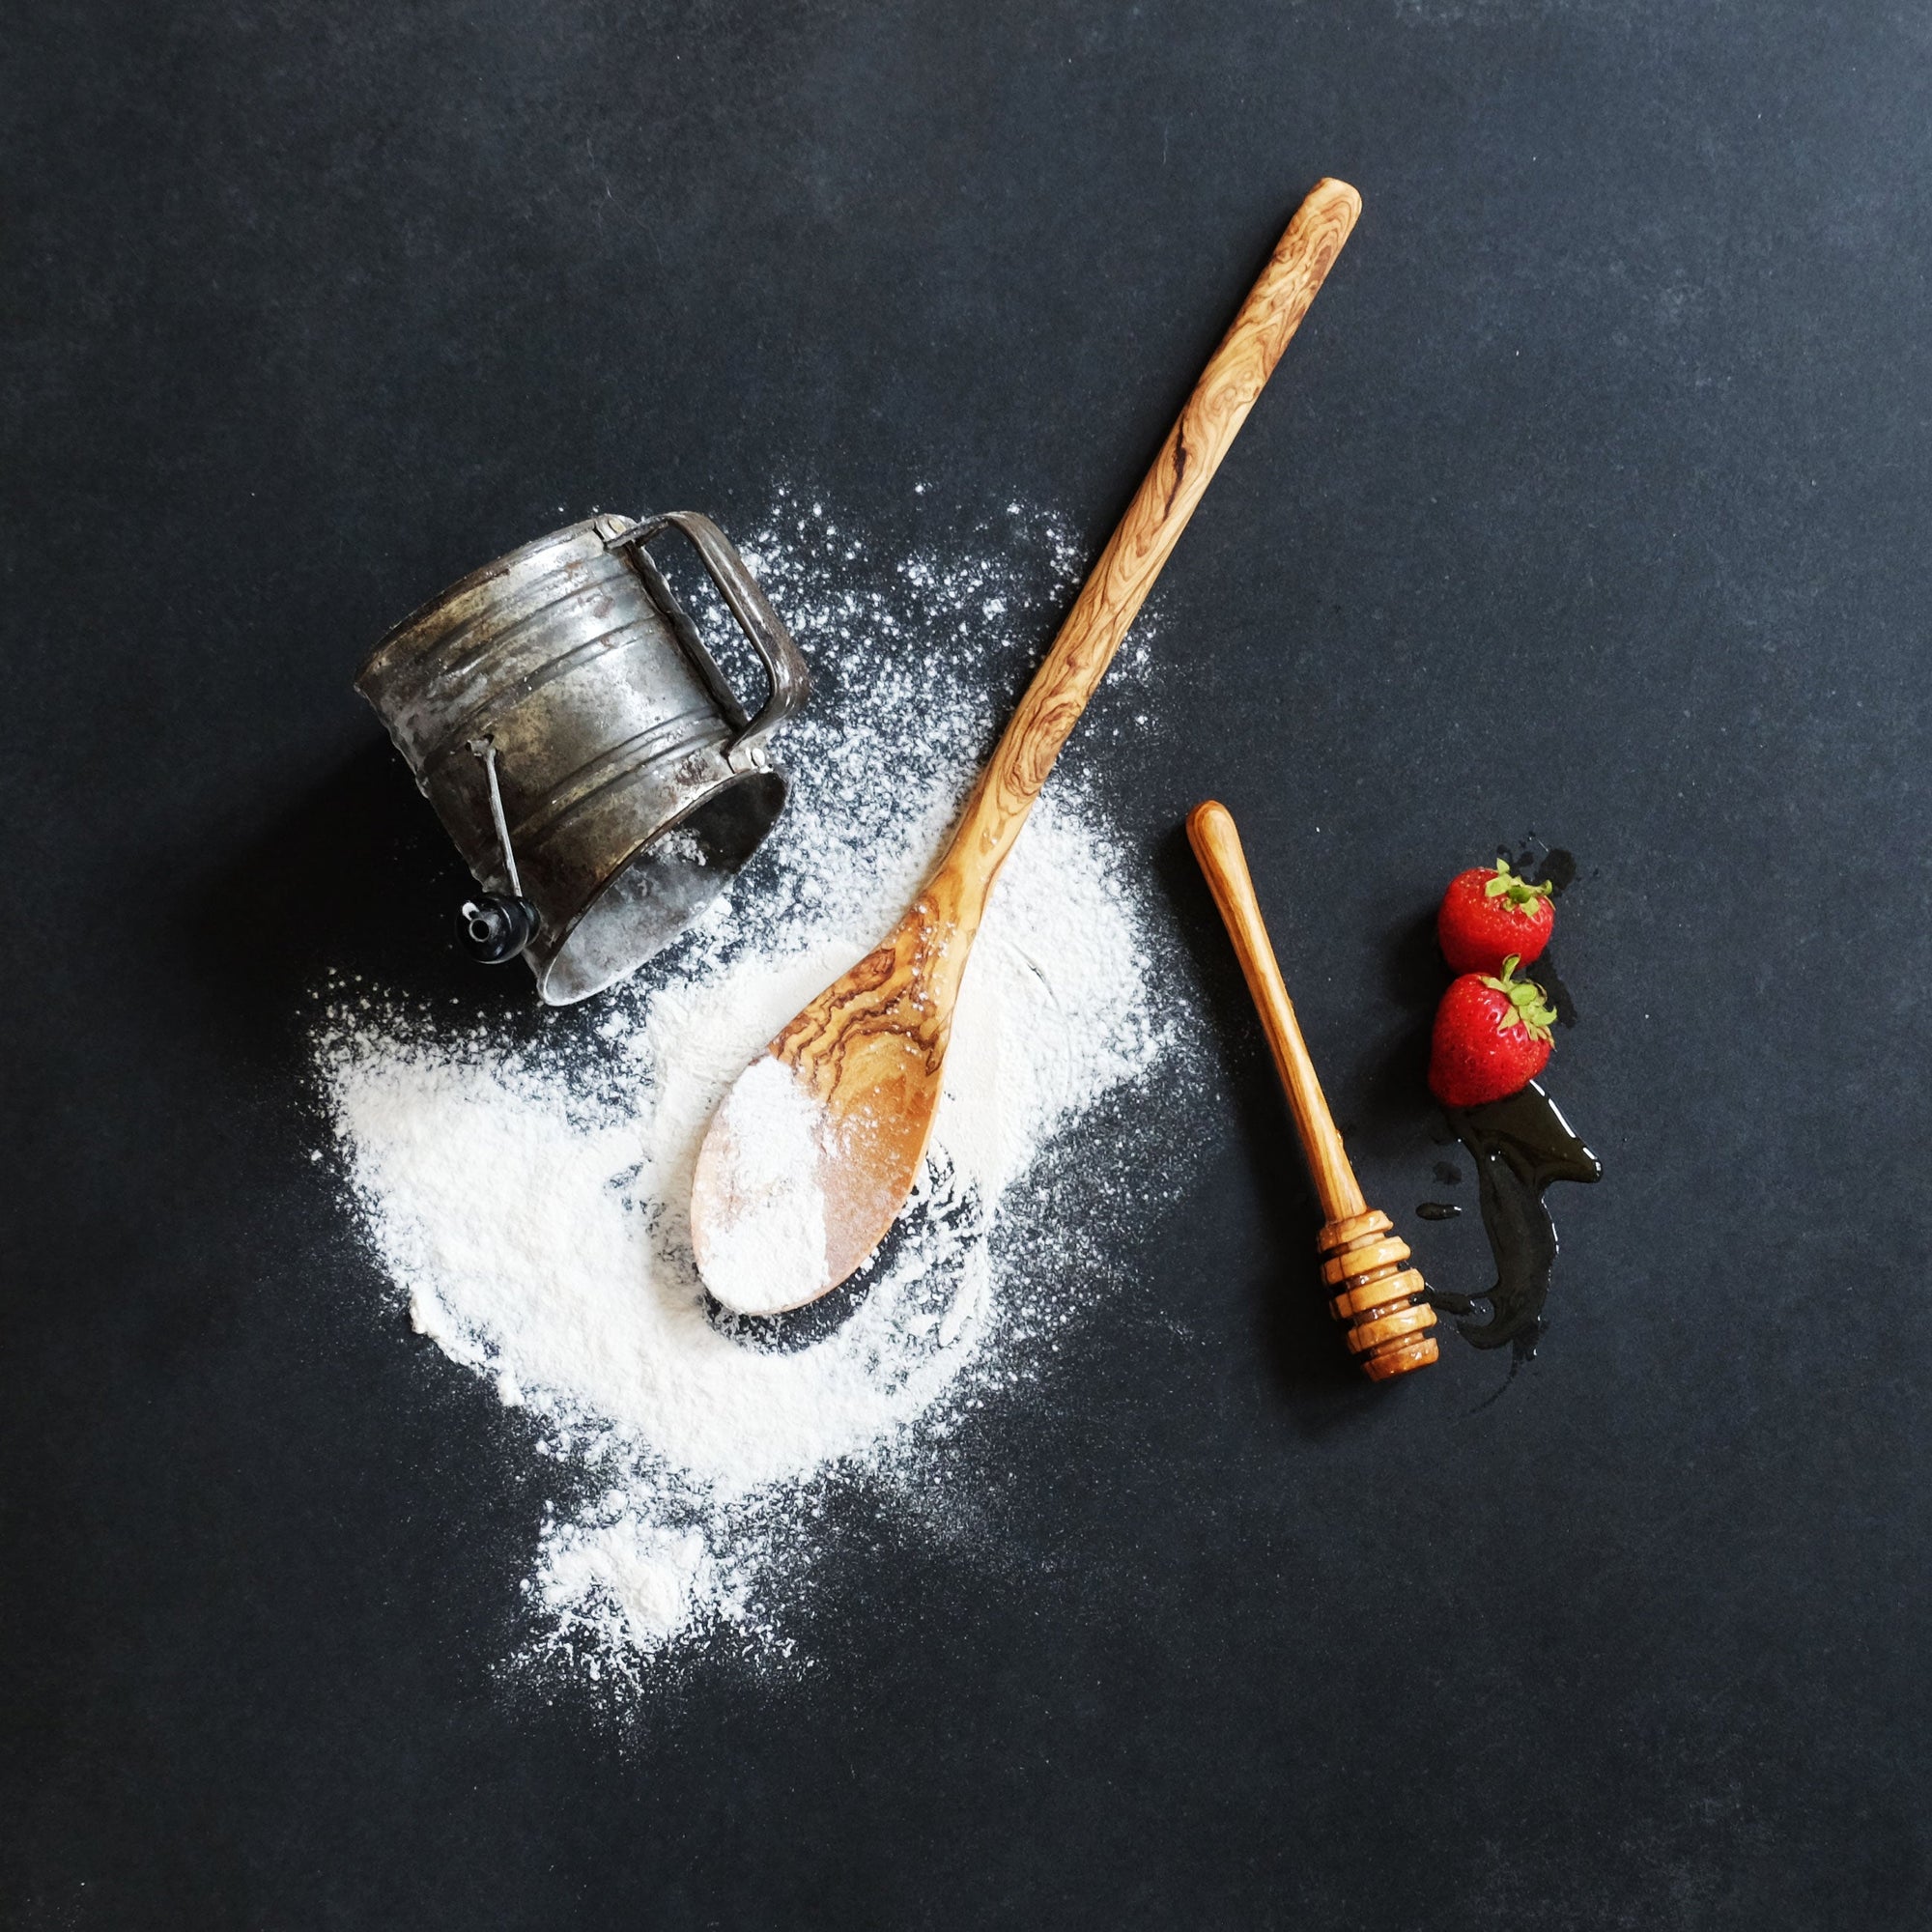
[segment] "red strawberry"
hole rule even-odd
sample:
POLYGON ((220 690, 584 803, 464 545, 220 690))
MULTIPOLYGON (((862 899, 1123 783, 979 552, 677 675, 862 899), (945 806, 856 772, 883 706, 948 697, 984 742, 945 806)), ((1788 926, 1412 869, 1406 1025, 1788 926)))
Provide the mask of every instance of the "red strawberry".
POLYGON ((1540 985, 1514 977, 1520 960, 1512 954, 1504 963, 1500 977, 1466 972, 1454 980, 1443 996, 1435 1020, 1429 1073, 1431 1091, 1447 1106, 1463 1109, 1513 1094, 1543 1070, 1551 1053, 1550 1026, 1556 1017, 1540 985))
POLYGON ((1498 856, 1494 869, 1473 868, 1457 875, 1445 892, 1437 916, 1438 942, 1449 964, 1456 972, 1494 973, 1512 952, 1524 962, 1533 961, 1546 948, 1555 920, 1548 883, 1531 884, 1512 872, 1508 859, 1498 856))

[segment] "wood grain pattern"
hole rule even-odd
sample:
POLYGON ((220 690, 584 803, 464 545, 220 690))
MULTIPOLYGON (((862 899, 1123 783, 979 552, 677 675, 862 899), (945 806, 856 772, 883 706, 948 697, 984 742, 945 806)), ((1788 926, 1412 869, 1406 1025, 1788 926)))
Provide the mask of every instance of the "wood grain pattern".
POLYGON ((1300 206, 1230 329, 1219 345, 1076 602, 981 777, 953 838, 953 850, 977 856, 988 888, 1059 754, 1231 445, 1312 303, 1360 213, 1360 196, 1346 183, 1324 178, 1300 206))
MULTIPOLYGON (((1068 615, 963 809, 952 838, 913 905, 883 944, 797 1015, 769 1046, 825 1109, 818 1177, 826 1207, 828 1287, 842 1281, 873 1253, 916 1181, 939 1099, 945 1057, 961 979, 994 882, 1061 751, 1222 460, 1319 290, 1360 213, 1359 195, 1344 183, 1324 179, 1302 204, 1207 368, 1068 615)), ((692 1221, 700 1255, 708 1249, 708 1218, 727 1211, 719 1157, 708 1135, 694 1179, 692 1221)), ((729 1285, 712 1281, 713 1292, 729 1304, 729 1285)))
POLYGON ((1197 807, 1187 819, 1187 835, 1227 929, 1264 1028, 1327 1221, 1317 1239, 1323 1280, 1334 1292, 1330 1313, 1345 1325, 1347 1345, 1373 1379, 1387 1379, 1436 1360, 1437 1343, 1427 1331, 1437 1321, 1419 1272, 1406 1266, 1411 1253, 1384 1213, 1368 1208, 1306 1047, 1262 915, 1236 827, 1226 807, 1209 800, 1197 807))

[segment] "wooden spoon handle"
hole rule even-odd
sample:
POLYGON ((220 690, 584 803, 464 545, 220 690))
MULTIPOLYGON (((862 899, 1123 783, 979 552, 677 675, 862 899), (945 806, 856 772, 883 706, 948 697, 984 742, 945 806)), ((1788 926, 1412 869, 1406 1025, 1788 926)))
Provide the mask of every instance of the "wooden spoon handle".
POLYGON ((1237 830, 1226 808, 1212 800, 1198 805, 1187 820, 1187 835, 1229 933, 1271 1049, 1327 1220, 1332 1224, 1363 1215, 1367 1207, 1310 1059, 1261 913, 1237 830))
POLYGON ((1360 196, 1348 184, 1324 178, 1300 206, 1228 333, 1218 347, 1030 686, 969 802, 941 867, 964 870, 982 892, 989 887, 1062 749, 1208 486, 1319 290, 1360 213, 1360 196))

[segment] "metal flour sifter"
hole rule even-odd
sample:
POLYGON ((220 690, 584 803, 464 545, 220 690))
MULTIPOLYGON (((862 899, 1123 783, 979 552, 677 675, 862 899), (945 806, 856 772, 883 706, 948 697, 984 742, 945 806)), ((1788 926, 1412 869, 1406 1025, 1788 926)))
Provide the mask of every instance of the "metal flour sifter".
POLYGON ((789 785, 768 753, 770 736, 808 697, 809 672, 800 652, 737 552, 714 522, 690 511, 634 519, 601 515, 525 545, 471 574, 396 626, 370 654, 354 683, 380 717, 482 890, 461 909, 458 934, 467 952, 487 964, 526 957, 546 1004, 570 1005, 609 986, 676 939, 749 859, 781 811, 789 785), (651 543, 672 530, 686 538, 764 667, 770 689, 755 714, 742 705, 649 552, 651 543))

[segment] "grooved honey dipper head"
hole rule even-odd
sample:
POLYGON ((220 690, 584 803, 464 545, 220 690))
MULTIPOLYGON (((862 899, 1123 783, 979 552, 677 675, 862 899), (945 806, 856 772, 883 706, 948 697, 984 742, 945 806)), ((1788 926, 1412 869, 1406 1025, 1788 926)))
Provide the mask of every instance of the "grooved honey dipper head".
POLYGON ((1436 1361, 1439 1348, 1432 1332, 1437 1315, 1428 1301, 1421 1273, 1408 1266, 1410 1247, 1393 1235, 1390 1219, 1378 1210, 1369 1210, 1326 1224, 1318 1239, 1322 1277, 1332 1293, 1330 1312, 1345 1327, 1345 1342, 1371 1379, 1388 1379, 1436 1361))

